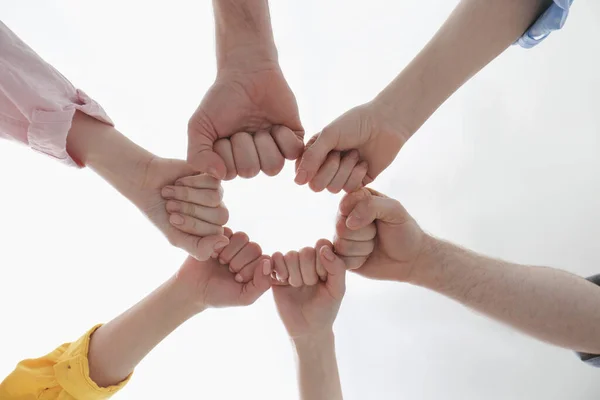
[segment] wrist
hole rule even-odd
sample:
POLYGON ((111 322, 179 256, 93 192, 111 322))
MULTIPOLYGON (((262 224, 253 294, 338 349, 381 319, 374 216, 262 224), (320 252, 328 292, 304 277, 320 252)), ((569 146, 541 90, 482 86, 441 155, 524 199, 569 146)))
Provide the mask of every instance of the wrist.
POLYGON ((320 351, 334 346, 335 340, 335 336, 331 327, 320 331, 303 335, 289 337, 298 355, 301 355, 305 353, 309 353, 314 354, 315 351, 320 351))
POLYGON ((439 280, 444 268, 444 261, 440 254, 440 247, 444 244, 441 240, 427 234, 424 234, 423 244, 420 252, 415 262, 413 272, 408 282, 415 285, 432 289, 434 289, 439 280))
POLYGON ((74 117, 71 129, 67 138, 67 149, 70 154, 97 173, 126 197, 132 200, 136 188, 138 188, 144 180, 147 169, 154 156, 128 139, 116 129, 83 113, 77 112, 74 117))
POLYGON ((277 63, 277 52, 271 27, 268 0, 213 0, 215 15, 216 43, 217 51, 217 62, 218 70, 233 66, 247 66, 266 63, 277 63))

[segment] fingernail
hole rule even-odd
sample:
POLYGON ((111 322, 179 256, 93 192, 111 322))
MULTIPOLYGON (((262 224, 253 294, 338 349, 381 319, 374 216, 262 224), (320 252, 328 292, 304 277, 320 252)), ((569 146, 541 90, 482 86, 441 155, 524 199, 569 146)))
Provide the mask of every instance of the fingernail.
POLYGON ((164 187, 166 188, 163 188, 161 193, 163 197, 168 198, 174 197, 175 196, 175 192, 173 188, 169 187, 164 187))
POLYGON ((301 185, 306 183, 307 173, 305 170, 301 169, 297 172, 295 179, 295 181, 297 184, 301 184, 301 185))
POLYGON ((226 242, 218 242, 214 245, 213 250, 217 251, 225 247, 228 243, 226 242))
POLYGON ((244 280, 243 279, 241 275, 239 274, 238 273, 235 277, 235 280, 240 283, 244 280))
POLYGON ((360 224, 360 219, 358 216, 354 215, 350 215, 347 219, 346 224, 348 227, 358 227, 360 224))
POLYGON ((331 250, 328 246, 324 246, 321 250, 321 254, 323 255, 325 259, 331 262, 335 260, 335 256, 331 250))
POLYGON ((218 257, 218 253, 214 253, 214 251, 211 255, 211 258, 216 259, 218 257))
MULTIPOLYGON (((231 273, 235 273, 235 272, 231 267, 231 266, 228 268, 231 273)), ((222 262, 222 264, 225 264, 225 262, 222 262)))
POLYGON ((180 215, 176 214, 172 214, 169 219, 172 224, 178 225, 182 225, 184 222, 184 218, 180 215))
POLYGON ((266 277, 266 275, 270 275, 271 271, 271 264, 269 260, 264 260, 263 263, 263 273, 266 277))

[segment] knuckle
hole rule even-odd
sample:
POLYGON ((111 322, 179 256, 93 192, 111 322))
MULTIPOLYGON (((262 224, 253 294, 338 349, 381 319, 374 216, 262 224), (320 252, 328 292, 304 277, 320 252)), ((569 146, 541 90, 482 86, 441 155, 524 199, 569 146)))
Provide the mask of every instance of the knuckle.
POLYGON ((218 212, 217 220, 217 224, 220 225, 224 225, 228 222, 229 218, 229 213, 228 209, 224 208, 220 208, 218 212))
POLYGON ((262 254, 262 249, 260 245, 258 243, 254 242, 250 242, 247 246, 248 246, 250 250, 253 255, 257 256, 262 254))
POLYGON ((233 236, 238 240, 244 243, 246 243, 250 240, 249 239, 248 235, 244 232, 236 232, 233 236))

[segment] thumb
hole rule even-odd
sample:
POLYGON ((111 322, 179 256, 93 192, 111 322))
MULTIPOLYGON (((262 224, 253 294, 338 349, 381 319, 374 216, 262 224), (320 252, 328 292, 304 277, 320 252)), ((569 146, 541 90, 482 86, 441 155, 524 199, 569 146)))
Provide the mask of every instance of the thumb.
POLYGON ((328 274, 326 283, 332 294, 334 294, 340 298, 345 294, 345 274, 346 270, 344 262, 335 254, 329 246, 322 246, 319 250, 319 256, 322 264, 328 274))
POLYGON ((334 149, 337 141, 331 130, 324 130, 324 131, 316 135, 311 140, 317 137, 313 144, 308 146, 302 155, 297 169, 295 181, 297 184, 302 185, 312 180, 325 160, 329 152, 334 149))
POLYGON ((241 301, 241 305, 249 305, 253 303, 264 293, 271 287, 272 260, 267 256, 262 256, 251 264, 254 269, 253 279, 249 282, 243 285, 240 299, 241 301))
POLYGON ((346 226, 352 230, 357 230, 367 226, 376 220, 394 224, 401 224, 407 222, 412 218, 400 203, 396 200, 371 193, 357 203, 351 212, 350 212, 346 221, 346 226))
POLYGON ((217 252, 227 245, 229 243, 229 239, 223 235, 213 235, 205 237, 200 237, 183 233, 184 237, 181 243, 177 243, 176 245, 198 260, 203 261, 210 259, 212 254, 217 252))
POLYGON ((208 174, 217 179, 222 180, 225 178, 227 170, 223 159, 215 152, 211 149, 206 149, 194 152, 188 151, 188 162, 200 171, 208 174))

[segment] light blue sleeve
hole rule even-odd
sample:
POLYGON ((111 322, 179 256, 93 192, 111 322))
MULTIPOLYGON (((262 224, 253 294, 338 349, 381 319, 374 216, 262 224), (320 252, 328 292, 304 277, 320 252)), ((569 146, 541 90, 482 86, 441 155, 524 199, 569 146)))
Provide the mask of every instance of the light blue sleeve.
POLYGON ((545 39, 552 31, 561 29, 563 26, 568 16, 569 10, 574 0, 554 0, 553 4, 539 17, 516 43, 517 44, 524 48, 531 48, 533 47, 545 39))

